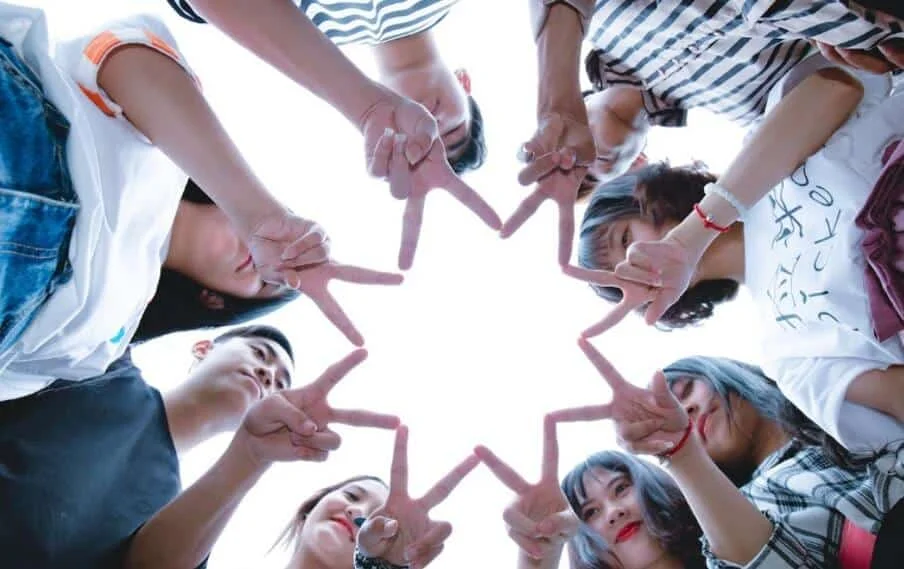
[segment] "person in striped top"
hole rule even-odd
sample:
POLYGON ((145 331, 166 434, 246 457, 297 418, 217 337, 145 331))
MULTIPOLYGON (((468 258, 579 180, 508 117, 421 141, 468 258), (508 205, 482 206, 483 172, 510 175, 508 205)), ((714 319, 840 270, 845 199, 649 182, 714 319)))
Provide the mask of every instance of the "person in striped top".
MULTIPOLYGON (((442 62, 431 29, 446 16, 456 0, 406 0, 398 3, 379 0, 293 0, 301 12, 325 36, 336 45, 363 44, 372 45, 379 66, 380 80, 384 85, 430 109, 437 121, 450 165, 457 174, 480 168, 486 157, 482 115, 476 102, 470 94, 470 78, 466 71, 460 69, 453 72, 442 62)), ((247 30, 221 24, 230 20, 229 6, 219 7, 221 3, 193 0, 167 0, 175 11, 184 18, 197 23, 206 23, 205 19, 193 8, 193 4, 226 32, 241 42, 247 30)), ((255 7, 260 11, 263 5, 256 2, 255 7)))
POLYGON ((299 5, 288 0, 191 0, 167 0, 178 13, 191 21, 209 22, 342 113, 364 136, 367 166, 371 175, 389 181, 392 196, 407 200, 398 266, 404 270, 412 266, 420 230, 426 194, 434 188, 444 188, 496 231, 503 225, 496 212, 457 175, 482 164, 486 153, 481 113, 470 94, 470 77, 463 71, 453 73, 442 62, 430 28, 445 16, 454 0, 404 0, 398 1, 360 0, 351 2, 325 1, 304 1, 299 5), (370 80, 335 46, 354 42, 374 44, 382 83, 370 80))
MULTIPOLYGON (((904 66, 904 23, 859 7, 850 7, 837 0, 787 0, 781 1, 699 0, 677 3, 646 3, 623 0, 537 0, 532 2, 534 31, 538 49, 540 80, 538 109, 539 123, 535 136, 525 144, 520 155, 528 163, 518 179, 525 186, 544 179, 537 191, 559 201, 562 219, 560 263, 568 262, 573 224, 565 218, 573 215, 574 198, 587 196, 597 182, 615 178, 636 163, 650 126, 684 126, 689 108, 704 108, 747 127, 764 113, 767 93, 788 71, 814 51, 814 43, 831 59, 839 59, 876 73, 904 66), (582 37, 594 46, 584 63, 594 91, 581 95, 577 67, 582 37), (581 183, 586 173, 592 174, 591 183, 581 183)), ((504 224, 503 235, 511 234, 523 223, 542 200, 535 201, 504 224)))

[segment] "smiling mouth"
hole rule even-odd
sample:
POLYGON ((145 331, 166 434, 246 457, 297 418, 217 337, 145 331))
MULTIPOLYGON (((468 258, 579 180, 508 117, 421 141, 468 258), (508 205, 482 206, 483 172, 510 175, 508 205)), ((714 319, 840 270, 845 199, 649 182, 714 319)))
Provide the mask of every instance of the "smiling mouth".
POLYGON ((616 536, 615 542, 620 543, 626 541, 630 539, 636 535, 640 529, 642 525, 640 522, 632 522, 622 527, 616 536))
POLYGON ((354 542, 355 538, 354 533, 355 533, 351 523, 349 523, 347 519, 341 518, 332 518, 331 521, 341 526, 348 532, 350 541, 354 542))

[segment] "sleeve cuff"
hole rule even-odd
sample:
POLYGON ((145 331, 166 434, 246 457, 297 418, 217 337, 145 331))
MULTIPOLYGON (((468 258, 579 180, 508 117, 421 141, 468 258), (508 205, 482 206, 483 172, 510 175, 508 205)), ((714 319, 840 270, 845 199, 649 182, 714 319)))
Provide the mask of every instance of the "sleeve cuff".
POLYGON ((177 48, 175 42, 161 22, 149 18, 143 18, 144 22, 140 23, 134 22, 115 25, 87 40, 81 52, 81 56, 73 72, 74 78, 79 88, 86 97, 106 115, 115 118, 122 117, 122 110, 98 85, 97 80, 99 70, 108 57, 118 48, 129 45, 143 45, 164 55, 180 65, 200 87, 200 83, 177 48))

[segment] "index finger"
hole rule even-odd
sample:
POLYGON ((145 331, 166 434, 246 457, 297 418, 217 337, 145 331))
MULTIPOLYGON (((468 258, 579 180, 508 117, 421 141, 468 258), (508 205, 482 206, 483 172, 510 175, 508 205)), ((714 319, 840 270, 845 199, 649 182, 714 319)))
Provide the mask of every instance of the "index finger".
POLYGON ((574 215, 574 203, 559 203, 559 239, 558 260, 560 265, 567 265, 571 257, 573 243, 575 226, 574 215))
POLYGON ((510 236, 526 222, 537 210, 547 196, 537 189, 522 201, 511 216, 502 226, 500 233, 501 237, 506 238, 510 236))
POLYGON ((313 382, 305 388, 318 400, 326 398, 333 387, 352 369, 366 359, 367 355, 367 350, 363 349, 357 349, 352 352, 339 361, 328 367, 326 371, 313 382))
POLYGON ((407 495, 408 491, 408 459, 407 455, 408 439, 408 427, 400 424, 396 431, 390 474, 390 493, 397 494, 407 495))
POLYGON ((403 216, 402 240, 399 254, 398 265, 400 269, 405 270, 410 269, 412 265, 416 250, 421 229, 426 196, 424 195, 409 195, 403 216))
POLYGON ((579 346, 597 370, 608 384, 614 388, 627 383, 627 382, 605 357, 585 338, 578 339, 579 346))
POLYGON ((568 264, 562 267, 563 273, 576 279, 602 286, 608 286, 621 288, 627 284, 612 271, 591 269, 583 268, 568 264))
POLYGON ((467 475, 479 464, 480 460, 477 456, 471 454, 454 468, 425 493, 419 501, 428 510, 436 506, 448 497, 448 496, 467 475))
POLYGON ((357 427, 367 427, 389 429, 396 429, 400 424, 400 420, 398 416, 385 414, 364 410, 331 409, 331 421, 357 427))
POLYGON ((629 313, 643 304, 643 302, 633 302, 623 299, 601 320, 581 333, 582 338, 588 338, 598 336, 611 328, 620 322, 629 313))
POLYGON ((336 300, 326 289, 323 289, 309 294, 309 298, 315 303, 327 319, 342 332, 351 343, 357 346, 363 346, 364 342, 363 337, 352 322, 341 306, 336 300))
POLYGON ((359 284, 392 285, 397 285, 402 283, 404 279, 403 275, 397 273, 385 272, 370 269, 351 265, 335 264, 333 272, 333 278, 341 281, 359 284))
POLYGON ((479 217, 490 227, 495 230, 499 230, 502 226, 502 222, 498 215, 488 203, 471 187, 457 176, 453 175, 443 188, 467 207, 479 217))
POLYGON ((555 420, 551 416, 547 415, 544 419, 543 426, 543 450, 541 476, 547 480, 558 480, 558 469, 559 451, 557 437, 555 420))
POLYGON ((479 446, 474 449, 475 454, 491 471, 501 482, 517 494, 522 494, 526 492, 530 489, 530 485, 511 467, 485 446, 479 446))
POLYGON ((583 422, 596 421, 611 418, 611 405, 607 404, 577 407, 559 410, 548 414, 551 420, 556 423, 561 422, 583 422))

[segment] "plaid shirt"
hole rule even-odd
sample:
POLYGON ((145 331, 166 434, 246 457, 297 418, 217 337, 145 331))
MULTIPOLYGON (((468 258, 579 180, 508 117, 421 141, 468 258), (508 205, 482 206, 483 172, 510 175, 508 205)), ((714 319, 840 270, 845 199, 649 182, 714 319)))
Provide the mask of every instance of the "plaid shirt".
POLYGON ((646 107, 651 123, 666 126, 684 126, 686 119, 686 110, 695 107, 705 108, 742 125, 750 124, 763 113, 767 95, 773 85, 813 50, 808 41, 812 39, 845 48, 869 49, 892 37, 904 37, 901 22, 876 19, 872 13, 852 10, 839 0, 684 0, 668 2, 629 0, 597 0, 587 39, 602 52, 598 62, 603 85, 630 84, 643 89, 646 107))
MULTIPOLYGON (((766 459, 754 473, 751 481, 740 491, 774 523, 774 531, 769 541, 752 561, 743 567, 769 569, 832 569, 838 567, 838 552, 845 518, 874 534, 878 532, 883 517, 904 495, 904 440, 887 449, 874 461, 860 469, 852 470, 840 468, 829 459, 819 446, 802 446, 793 441, 766 459)), ((718 559, 712 552, 707 540, 703 538, 703 549, 710 569, 738 568, 743 566, 718 559)))

